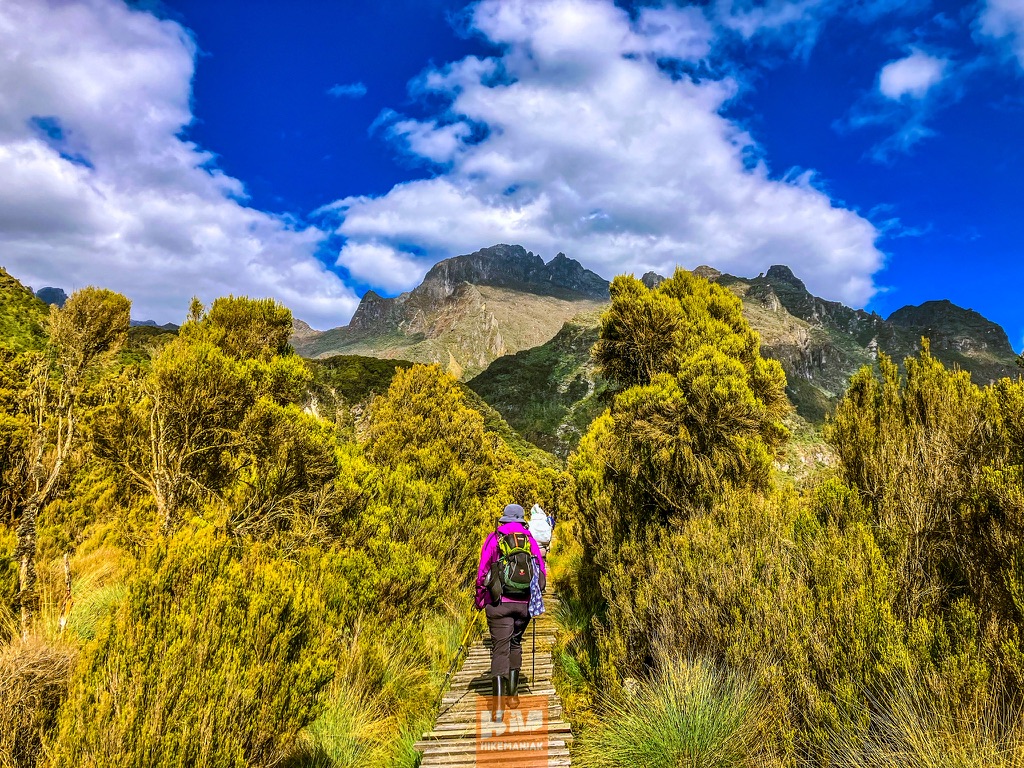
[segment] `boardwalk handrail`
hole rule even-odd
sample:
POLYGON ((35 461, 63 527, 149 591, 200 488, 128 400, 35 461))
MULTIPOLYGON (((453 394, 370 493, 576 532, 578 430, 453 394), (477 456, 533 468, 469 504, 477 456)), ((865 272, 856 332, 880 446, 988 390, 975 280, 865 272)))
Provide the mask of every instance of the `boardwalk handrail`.
POLYGON ((452 663, 447 672, 438 692, 438 696, 432 709, 436 709, 440 706, 447 688, 448 682, 459 664, 463 651, 468 650, 468 643, 470 636, 477 624, 480 609, 475 607, 472 613, 466 629, 461 640, 452 663))

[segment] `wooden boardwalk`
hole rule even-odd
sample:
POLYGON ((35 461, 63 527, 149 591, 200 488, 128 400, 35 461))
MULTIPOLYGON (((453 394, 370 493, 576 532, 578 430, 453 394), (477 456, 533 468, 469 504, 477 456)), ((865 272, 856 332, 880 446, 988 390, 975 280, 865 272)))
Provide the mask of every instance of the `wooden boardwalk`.
POLYGON ((561 702, 552 684, 553 654, 556 630, 553 614, 557 601, 553 594, 545 594, 546 612, 532 622, 523 640, 523 662, 519 687, 520 709, 515 711, 507 705, 503 723, 496 726, 490 723, 490 714, 485 712, 491 691, 490 664, 490 640, 487 632, 472 645, 461 669, 455 676, 443 699, 435 725, 415 746, 423 755, 421 768, 460 768, 475 766, 519 768, 560 767, 571 765, 568 747, 572 740, 571 727, 563 720, 561 702), (506 731, 496 741, 519 738, 514 733, 521 733, 531 739, 527 752, 517 754, 512 752, 495 753, 487 751, 500 731, 506 731), (536 679, 531 679, 534 659, 532 655, 534 622, 536 626, 536 679))

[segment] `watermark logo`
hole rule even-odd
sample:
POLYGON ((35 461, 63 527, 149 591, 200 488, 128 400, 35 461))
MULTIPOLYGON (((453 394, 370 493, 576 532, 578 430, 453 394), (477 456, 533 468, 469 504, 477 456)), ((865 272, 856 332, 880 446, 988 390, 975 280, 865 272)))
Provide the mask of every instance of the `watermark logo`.
POLYGON ((548 696, 520 696, 517 707, 506 706, 501 721, 495 721, 492 714, 492 698, 478 695, 476 703, 476 718, 477 734, 476 765, 488 768, 499 768, 505 766, 519 768, 546 768, 548 764, 549 735, 548 730, 548 696))

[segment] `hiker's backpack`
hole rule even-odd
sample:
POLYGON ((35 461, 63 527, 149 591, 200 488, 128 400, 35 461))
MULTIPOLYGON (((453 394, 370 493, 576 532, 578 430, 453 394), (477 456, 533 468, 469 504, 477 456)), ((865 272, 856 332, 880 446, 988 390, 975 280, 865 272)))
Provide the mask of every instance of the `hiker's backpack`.
POLYGON ((534 573, 535 564, 528 534, 524 532, 496 533, 498 546, 498 558, 494 566, 498 584, 500 584, 502 596, 514 600, 530 600, 531 584, 534 573))

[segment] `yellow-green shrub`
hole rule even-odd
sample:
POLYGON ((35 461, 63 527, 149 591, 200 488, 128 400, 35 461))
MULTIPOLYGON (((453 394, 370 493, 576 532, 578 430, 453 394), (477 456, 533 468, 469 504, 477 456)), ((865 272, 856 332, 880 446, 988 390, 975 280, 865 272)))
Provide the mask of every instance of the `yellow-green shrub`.
POLYGON ((53 766, 270 766, 292 746, 300 732, 318 713, 321 693, 330 680, 331 630, 322 624, 323 605, 297 568, 261 548, 238 552, 238 545, 208 528, 185 529, 159 545, 134 576, 121 607, 84 652, 50 749, 53 766))

